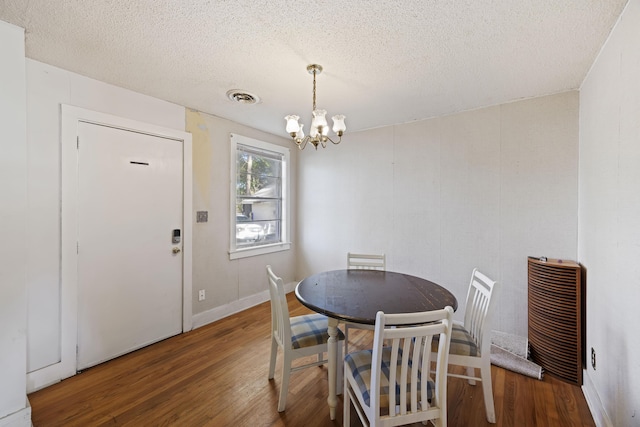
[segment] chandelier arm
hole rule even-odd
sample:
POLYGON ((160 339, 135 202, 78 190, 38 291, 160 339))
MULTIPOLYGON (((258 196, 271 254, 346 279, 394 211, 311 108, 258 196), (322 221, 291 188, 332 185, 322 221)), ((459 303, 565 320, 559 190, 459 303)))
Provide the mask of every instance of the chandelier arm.
POLYGON ((300 150, 304 150, 304 149, 309 141, 310 140, 310 136, 308 135, 303 138, 304 139, 299 140, 297 139, 295 140, 296 144, 300 150))
MULTIPOLYGON (((336 145, 340 144, 341 140, 341 136, 339 136, 339 138, 337 142, 333 140, 328 136, 323 136, 323 142, 329 141, 335 145, 336 145)), ((323 144, 323 147, 325 147, 325 144, 323 144)))

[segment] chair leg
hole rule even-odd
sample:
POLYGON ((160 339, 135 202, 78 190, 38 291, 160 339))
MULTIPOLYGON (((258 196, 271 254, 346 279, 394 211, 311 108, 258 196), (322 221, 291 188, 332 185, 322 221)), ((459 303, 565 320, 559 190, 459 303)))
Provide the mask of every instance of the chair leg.
MULTIPOLYGON (((347 380, 345 379, 343 387, 343 427, 350 427, 350 416, 351 404, 350 395, 348 391, 349 384, 347 380)), ((343 365, 343 371, 344 369, 344 362, 343 365)))
POLYGON ((288 391, 288 387, 290 379, 292 359, 285 353, 283 358, 282 375, 282 381, 281 381, 279 398, 278 407, 278 412, 282 412, 285 410, 286 402, 288 391))
MULTIPOLYGON (((467 366, 466 369, 466 375, 469 377, 474 377, 476 376, 475 369, 474 367, 467 366)), ((476 383, 477 382, 473 379, 469 379, 468 382, 471 385, 475 385, 476 383)))
POLYGON ((435 420, 434 425, 437 427, 447 427, 448 423, 448 405, 447 390, 445 385, 443 396, 441 398, 440 403, 442 407, 438 418, 435 420))
POLYGON ((349 326, 346 322, 344 325, 344 333, 345 337, 344 346, 344 353, 345 355, 349 353, 348 350, 348 346, 349 336, 348 338, 349 332, 349 326))
POLYGON ((496 421, 493 396, 491 374, 491 368, 490 361, 486 359, 486 362, 482 364, 481 371, 481 377, 483 390, 483 394, 485 405, 487 420, 490 423, 495 423, 496 421))
POLYGON ((275 369, 277 354, 278 345, 277 342, 273 336, 272 335, 271 344, 271 351, 269 368, 269 372, 268 379, 273 379, 275 371, 275 369))

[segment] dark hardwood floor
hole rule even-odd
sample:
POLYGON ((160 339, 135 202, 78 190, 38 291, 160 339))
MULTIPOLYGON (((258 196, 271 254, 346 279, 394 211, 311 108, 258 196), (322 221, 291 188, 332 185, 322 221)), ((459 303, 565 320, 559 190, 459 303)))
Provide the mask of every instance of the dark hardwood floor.
MULTIPOLYGON (((280 366, 273 381, 267 380, 270 343, 270 309, 268 302, 204 327, 174 337, 89 369, 73 377, 29 395, 34 426, 278 426, 342 426, 342 395, 337 406, 337 420, 330 421, 327 401, 326 367, 316 367, 293 373, 285 412, 277 413, 280 366)), ((547 376, 539 381, 493 366, 492 370, 497 426, 595 426, 580 388, 547 376)), ((481 385, 471 386, 463 380, 451 378, 448 384, 448 426, 492 426, 486 422, 481 385)), ((365 331, 353 330, 351 337, 360 348, 370 344, 370 335, 365 331)), ((309 312, 298 303, 293 294, 288 294, 291 316, 309 312)), ((357 416, 352 408, 352 425, 360 426, 357 416)))

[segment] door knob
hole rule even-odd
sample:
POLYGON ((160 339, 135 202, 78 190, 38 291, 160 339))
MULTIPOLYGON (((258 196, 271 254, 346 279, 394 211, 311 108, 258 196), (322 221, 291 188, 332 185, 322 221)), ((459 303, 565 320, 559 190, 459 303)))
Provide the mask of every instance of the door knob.
POLYGON ((173 254, 177 254, 181 252, 179 251, 181 251, 179 247, 174 247, 172 250, 173 254))

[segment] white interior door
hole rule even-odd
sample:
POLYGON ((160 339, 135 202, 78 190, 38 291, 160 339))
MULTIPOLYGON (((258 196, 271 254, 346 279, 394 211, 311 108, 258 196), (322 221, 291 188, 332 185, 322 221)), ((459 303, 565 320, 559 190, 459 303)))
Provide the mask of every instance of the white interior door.
POLYGON ((183 230, 183 142, 117 128, 87 123, 78 123, 78 349, 77 370, 83 369, 181 332, 182 328, 182 270, 183 266, 182 243, 173 243, 173 230, 183 230))

